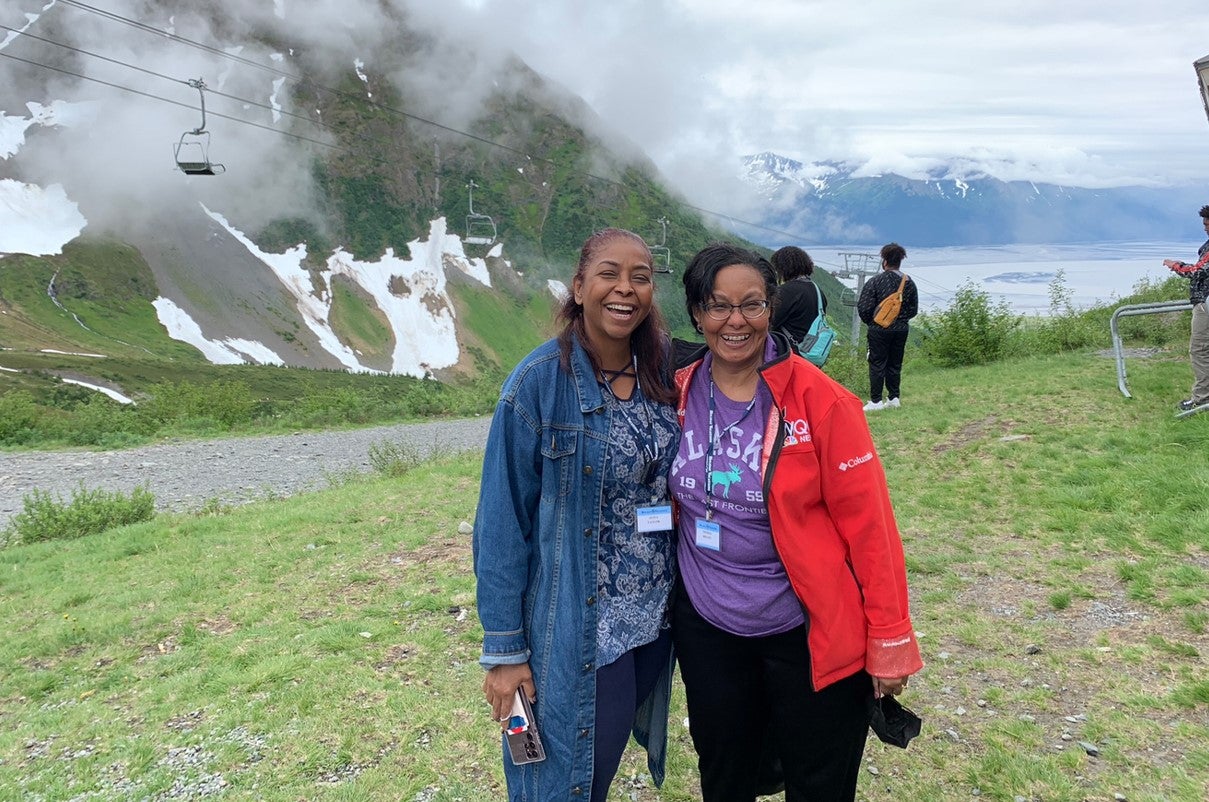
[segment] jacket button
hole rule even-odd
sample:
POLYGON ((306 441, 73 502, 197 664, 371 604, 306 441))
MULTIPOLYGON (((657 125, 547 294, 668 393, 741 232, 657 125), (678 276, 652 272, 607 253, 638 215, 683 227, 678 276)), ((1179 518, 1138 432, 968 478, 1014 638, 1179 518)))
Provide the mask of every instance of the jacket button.
POLYGON ((583 792, 581 786, 575 786, 571 791, 572 794, 578 796, 582 795, 583 792))
POLYGON ((582 728, 579 733, 580 737, 587 737, 592 731, 588 728, 582 728))
POLYGON ((586 475, 590 475, 594 472, 591 466, 585 466, 582 472, 586 475))
POLYGON ((586 672, 591 671, 593 668, 593 664, 590 662, 583 664, 583 671, 586 672))
POLYGON ((593 533, 593 529, 589 527, 585 529, 583 533, 586 538, 590 538, 591 537, 593 533))
POLYGON ((587 605, 590 606, 594 605, 596 600, 594 596, 589 596, 586 601, 587 605))

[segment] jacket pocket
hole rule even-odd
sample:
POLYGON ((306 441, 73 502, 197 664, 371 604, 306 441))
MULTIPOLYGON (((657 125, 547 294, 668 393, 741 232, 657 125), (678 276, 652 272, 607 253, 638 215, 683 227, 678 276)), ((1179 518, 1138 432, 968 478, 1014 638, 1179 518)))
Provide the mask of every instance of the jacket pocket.
MULTIPOLYGON (((557 477, 557 494, 562 497, 569 494, 574 478, 573 474, 577 463, 575 457, 580 432, 573 429, 548 429, 544 432, 542 441, 543 473, 549 470, 550 474, 557 477)), ((543 481, 545 491, 551 490, 548 484, 543 481)))

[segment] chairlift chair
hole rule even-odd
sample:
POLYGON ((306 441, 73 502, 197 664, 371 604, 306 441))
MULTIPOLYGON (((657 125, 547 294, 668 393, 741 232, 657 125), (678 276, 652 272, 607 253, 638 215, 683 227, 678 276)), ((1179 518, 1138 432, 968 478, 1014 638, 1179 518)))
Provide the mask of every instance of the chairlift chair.
POLYGON ((225 172, 225 166, 219 163, 210 162, 209 151, 210 134, 205 129, 206 119, 204 93, 205 85, 201 79, 189 79, 188 84, 198 89, 201 102, 202 121, 198 128, 183 133, 173 149, 177 168, 187 175, 216 175, 225 172))
POLYGON ((654 273, 672 274, 670 248, 666 246, 667 220, 664 216, 658 220, 662 227, 662 234, 660 243, 657 245, 648 244, 648 248, 651 253, 652 261, 652 266, 654 273))
POLYGON ((466 235, 465 240, 466 244, 489 246, 495 243, 498 234, 494 220, 488 215, 475 213, 473 207, 473 190, 476 185, 473 180, 468 184, 469 194, 469 213, 466 219, 466 235))

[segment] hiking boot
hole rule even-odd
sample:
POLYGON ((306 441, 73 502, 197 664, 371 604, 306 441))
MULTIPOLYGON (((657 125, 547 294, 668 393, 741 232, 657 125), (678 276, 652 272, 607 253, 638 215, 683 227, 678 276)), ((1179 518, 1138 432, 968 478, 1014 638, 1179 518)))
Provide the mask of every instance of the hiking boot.
POLYGON ((894 397, 885 402, 885 408, 901 408, 901 403, 899 397, 894 397))
POLYGON ((1196 401, 1192 399, 1184 399, 1177 406, 1178 410, 1182 412, 1190 411, 1209 402, 1203 401, 1196 401))
POLYGON ((886 408, 886 403, 880 400, 876 401, 871 400, 863 406, 864 411, 874 411, 881 410, 886 408))

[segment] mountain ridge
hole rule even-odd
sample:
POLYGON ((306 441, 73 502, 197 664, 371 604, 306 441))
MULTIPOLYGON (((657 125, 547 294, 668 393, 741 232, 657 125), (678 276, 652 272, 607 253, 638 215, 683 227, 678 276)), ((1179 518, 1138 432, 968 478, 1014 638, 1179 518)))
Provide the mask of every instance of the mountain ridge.
POLYGON ((1179 239, 1187 235, 1204 193, 1197 187, 1127 187, 1091 189, 1028 181, 1004 181, 981 172, 964 175, 950 167, 933 168, 925 178, 909 178, 894 173, 866 174, 864 165, 841 162, 804 163, 769 151, 742 157, 739 176, 769 204, 763 225, 792 231, 805 238, 838 245, 894 241, 926 247, 1179 239))

